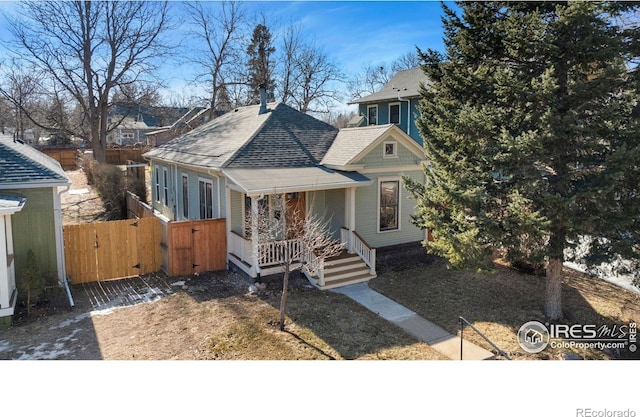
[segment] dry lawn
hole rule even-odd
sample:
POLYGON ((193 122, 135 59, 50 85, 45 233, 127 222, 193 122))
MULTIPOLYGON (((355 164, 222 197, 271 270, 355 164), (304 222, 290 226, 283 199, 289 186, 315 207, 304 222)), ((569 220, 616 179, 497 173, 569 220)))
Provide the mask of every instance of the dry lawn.
MULTIPOLYGON (((186 278, 187 288, 171 286, 172 278, 158 291, 164 295, 155 301, 110 310, 106 313, 90 314, 91 295, 74 286, 74 297, 78 305, 73 310, 31 320, 0 332, 0 359, 104 359, 127 360, 182 360, 205 359, 232 360, 329 360, 333 359, 398 360, 424 360, 447 359, 431 348, 342 295, 309 288, 305 278, 294 279, 289 297, 286 332, 278 331, 280 284, 276 281, 269 283, 266 290, 254 295, 248 293, 248 280, 230 272, 217 272, 186 278)), ((122 286, 138 287, 137 278, 122 286)), ((114 292, 113 287, 104 283, 105 292, 114 292)))
MULTIPOLYGON (((626 349, 620 351, 609 351, 574 349, 553 349, 549 347, 539 354, 528 354, 519 347, 516 336, 521 325, 531 320, 545 321, 543 312, 545 285, 545 277, 525 274, 498 264, 496 273, 484 274, 448 270, 445 260, 435 259, 430 265, 423 264, 418 266, 404 265, 384 268, 379 277, 371 281, 370 286, 451 332, 459 334, 458 317, 462 316, 468 320, 513 359, 558 359, 562 353, 575 353, 586 359, 640 358, 637 351, 634 355, 626 349)), ((630 320, 640 321, 640 303, 638 295, 603 281, 566 268, 563 290, 564 324, 587 324, 617 326, 628 324, 630 320)), ((464 332, 464 338, 495 352, 481 337, 467 327, 464 332)))

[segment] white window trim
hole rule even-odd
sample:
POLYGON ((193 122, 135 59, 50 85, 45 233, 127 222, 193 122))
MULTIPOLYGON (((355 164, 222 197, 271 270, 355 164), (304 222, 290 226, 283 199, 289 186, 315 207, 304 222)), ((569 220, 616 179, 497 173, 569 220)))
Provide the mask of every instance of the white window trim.
POLYGON ((376 110, 376 121, 375 125, 379 125, 379 113, 378 106, 377 104, 375 105, 368 105, 367 108, 367 125, 370 126, 371 126, 370 119, 369 121, 370 112, 370 108, 375 108, 376 110))
POLYGON ((401 177, 397 176, 391 177, 379 177, 377 187, 377 208, 376 215, 377 233, 381 234, 397 232, 401 231, 402 207, 402 182, 401 177), (381 198, 380 191, 382 182, 386 182, 389 181, 398 181, 398 221, 397 219, 398 226, 396 229, 380 230, 380 204, 381 198))
MULTIPOLYGON (((211 211, 212 215, 211 219, 215 218, 214 203, 214 189, 213 182, 211 179, 200 177, 198 177, 198 215, 200 220, 209 219, 201 216, 201 207, 202 205, 200 199, 200 183, 211 184, 211 211)), ((206 199, 206 194, 205 197, 206 199)))
POLYGON ((184 219, 188 219, 190 214, 190 209, 189 204, 190 206, 189 185, 189 175, 182 172, 181 179, 182 177, 181 188, 182 196, 181 203, 182 207, 181 214, 184 219), (185 206, 185 192, 184 181, 186 177, 187 188, 186 193, 186 201, 187 205, 185 206), (185 214, 185 209, 186 207, 186 217, 185 214))
POLYGON ((383 144, 383 158, 386 159, 391 159, 398 158, 398 142, 396 141, 384 141, 383 144), (392 144, 394 149, 394 150, 393 154, 389 155, 386 154, 386 145, 391 144, 392 144))
POLYGON ((155 197, 156 202, 160 203, 161 201, 161 193, 160 172, 160 167, 154 164, 153 168, 155 172, 155 190, 156 196, 155 197))
POLYGON ((399 106, 398 107, 398 123, 394 123, 395 125, 400 126, 402 119, 402 107, 400 102, 391 102, 393 103, 389 103, 388 110, 388 120, 391 125, 391 107, 395 105, 399 106))
POLYGON ((163 204, 168 207, 169 203, 169 173, 167 167, 163 168, 163 177, 162 175, 163 180, 162 195, 163 204))

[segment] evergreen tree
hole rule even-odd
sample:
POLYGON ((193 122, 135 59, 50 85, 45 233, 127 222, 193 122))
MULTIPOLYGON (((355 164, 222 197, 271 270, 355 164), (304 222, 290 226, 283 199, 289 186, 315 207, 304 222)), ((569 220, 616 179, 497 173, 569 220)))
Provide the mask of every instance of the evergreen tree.
POLYGON ((272 78, 274 65, 271 56, 275 51, 272 41, 272 36, 267 26, 259 23, 254 29, 251 40, 251 42, 247 48, 248 60, 249 83, 250 89, 249 94, 251 103, 255 103, 259 102, 258 89, 261 84, 265 84, 269 98, 274 96, 274 83, 272 78))
POLYGON ((615 25, 614 15, 626 8, 597 2, 553 3, 487 2, 460 2, 461 16, 443 5, 446 53, 420 51, 424 70, 431 82, 423 88, 418 126, 424 140, 428 163, 426 185, 405 179, 405 185, 418 201, 413 224, 431 230, 434 241, 427 244, 428 251, 446 257, 454 267, 487 267, 489 256, 496 250, 504 250, 508 259, 545 262, 547 278, 545 313, 553 321, 562 318, 561 290, 563 261, 580 258, 589 265, 621 258, 630 261, 624 265, 637 268, 640 255, 640 149, 637 69, 627 66, 637 49, 637 34, 615 25))

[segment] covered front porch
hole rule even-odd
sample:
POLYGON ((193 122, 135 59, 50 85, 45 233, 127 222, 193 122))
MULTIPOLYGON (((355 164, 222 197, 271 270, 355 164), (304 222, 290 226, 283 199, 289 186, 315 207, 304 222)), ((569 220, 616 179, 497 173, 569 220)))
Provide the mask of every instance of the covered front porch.
POLYGON ((232 170, 227 174, 230 179, 227 188, 227 211, 230 215, 227 222, 227 261, 230 268, 234 266, 254 278, 283 272, 287 254, 293 254, 289 262, 292 268, 300 268, 312 284, 321 289, 326 289, 369 280, 376 276, 376 250, 365 241, 356 231, 356 189, 372 182, 361 174, 332 172, 319 168, 284 169, 250 170, 232 170), (258 222, 260 211, 285 223, 300 223, 300 217, 314 216, 321 218, 333 240, 340 243, 342 251, 336 256, 320 259, 316 252, 307 250, 291 230, 274 239, 265 240, 260 234, 258 222))

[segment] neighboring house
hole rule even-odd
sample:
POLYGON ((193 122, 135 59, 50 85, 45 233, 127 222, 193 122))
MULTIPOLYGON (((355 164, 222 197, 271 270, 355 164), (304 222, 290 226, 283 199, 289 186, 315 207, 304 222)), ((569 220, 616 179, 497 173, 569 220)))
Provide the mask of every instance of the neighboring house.
POLYGON ((349 126, 356 127, 389 124, 395 124, 422 146, 422 139, 415 124, 418 113, 418 103, 420 99, 419 89, 421 84, 427 84, 428 79, 420 67, 407 70, 400 71, 379 91, 371 95, 354 100, 348 104, 358 104, 358 115, 349 122, 349 126))
POLYGON ((395 124, 389 124, 339 130, 284 104, 263 103, 260 105, 242 107, 221 116, 145 154, 152 166, 152 196, 154 208, 170 220, 226 218, 227 261, 254 277, 277 272, 274 246, 280 243, 260 244, 252 234, 251 213, 260 207, 274 207, 277 198, 285 198, 287 207, 302 207, 304 212, 312 211, 329 222, 334 238, 342 240, 350 254, 326 263, 325 268, 306 276, 318 287, 327 288, 370 279, 375 276, 375 248, 424 240, 425 234, 409 222, 415 206, 402 186, 401 174, 424 182, 422 147, 395 124))
POLYGON ((175 138, 201 125, 209 120, 210 110, 206 108, 196 107, 191 109, 170 126, 155 130, 146 134, 146 144, 152 147, 156 147, 162 145, 175 138))
POLYGON ((34 251, 41 273, 46 274, 54 274, 66 289, 71 304, 72 300, 66 282, 60 193, 65 191, 72 184, 58 162, 28 145, 13 141, 9 136, 0 136, 0 321, 7 322, 14 311, 20 277, 27 265, 27 253, 29 249, 34 251))
POLYGON ((111 144, 126 145, 147 144, 147 134, 159 131, 169 129, 181 120, 187 117, 192 118, 194 114, 202 110, 202 108, 170 107, 155 107, 132 103, 116 103, 109 110, 109 115, 108 122, 110 127, 118 124, 115 128, 111 130, 107 136, 107 142, 111 144))

